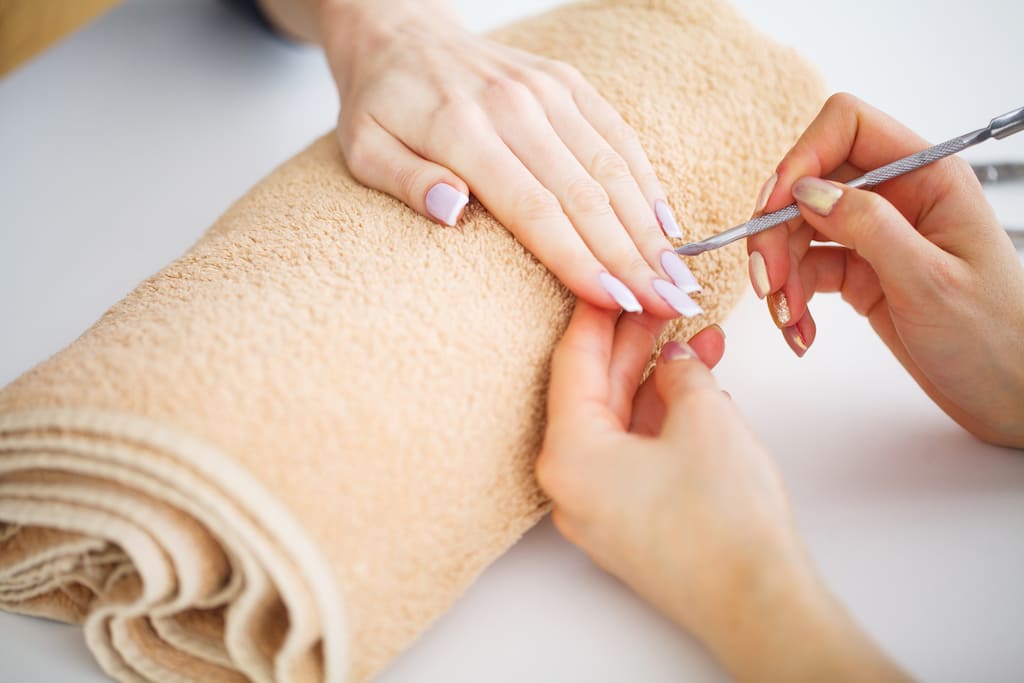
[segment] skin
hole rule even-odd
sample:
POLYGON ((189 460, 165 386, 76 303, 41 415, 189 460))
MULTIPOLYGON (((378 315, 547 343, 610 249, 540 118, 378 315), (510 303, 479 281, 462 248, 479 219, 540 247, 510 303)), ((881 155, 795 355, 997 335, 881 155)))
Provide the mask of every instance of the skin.
MULTIPOLYGON (((572 321, 553 356, 546 436, 537 464, 537 479, 554 502, 553 520, 567 538, 706 644, 740 681, 903 681, 908 679, 868 638, 823 585, 794 526, 783 484, 773 460, 709 372, 725 351, 721 328, 707 328, 684 345, 667 344, 651 378, 641 384, 641 374, 671 309, 649 288, 654 277, 666 278, 657 257, 668 245, 654 220, 653 201, 665 197, 633 132, 581 76, 569 67, 488 42, 465 31, 447 4, 429 0, 262 0, 267 13, 286 33, 324 45, 344 105, 339 121, 340 146, 355 177, 427 215, 425 193, 438 181, 471 192, 580 298, 572 321), (602 269, 625 281, 648 313, 619 316, 615 302, 596 283, 602 269)), ((837 291, 862 314, 927 393, 954 419, 982 439, 1024 447, 1024 279, 1017 256, 964 164, 953 158, 884 185, 878 194, 840 189, 835 203, 822 210, 822 188, 806 181, 801 220, 750 239, 749 248, 764 257, 772 315, 799 356, 814 342, 815 328, 806 304, 813 292, 837 291), (846 248, 810 246, 813 239, 836 241, 846 248), (785 297, 790 318, 779 318, 780 298, 785 297)), ((846 179, 928 145, 905 128, 848 95, 830 101, 780 166, 763 211, 787 204, 800 177, 846 179)))
POLYGON ((666 196, 635 133, 593 87, 571 66, 498 44, 467 31, 450 5, 439 0, 262 0, 267 15, 287 34, 323 45, 342 102, 338 130, 340 147, 352 173, 362 183, 392 195, 431 219, 426 200, 429 190, 441 182, 474 196, 576 295, 600 307, 617 310, 620 306, 601 285, 599 275, 606 271, 626 284, 645 311, 666 319, 680 315, 652 287, 656 279, 671 281, 659 259, 671 247, 655 213, 655 202, 666 196))
MULTIPOLYGON (((838 292, 868 323, 932 400, 960 425, 982 440, 1001 445, 1024 448, 1024 273, 1018 256, 967 163, 958 158, 948 158, 879 186, 878 191, 855 190, 832 183, 840 198, 829 208, 796 197, 802 217, 748 240, 748 252, 760 252, 766 264, 772 298, 784 293, 792 319, 781 328, 788 342, 798 334, 805 349, 813 343, 816 327, 806 304, 815 292, 838 292), (812 246, 812 240, 835 242, 843 246, 812 246)), ((815 195, 816 178, 845 180, 928 146, 927 142, 891 118, 848 94, 830 97, 823 110, 777 168, 778 181, 764 211, 773 211, 793 201, 793 186, 798 180, 815 195)), ((805 350, 791 343, 799 356, 805 350)))
MULTIPOLYGON (((796 531, 776 465, 708 371, 723 354, 724 342, 717 327, 706 329, 690 340, 691 351, 667 344, 652 378, 641 384, 641 374, 662 324, 644 316, 615 316, 581 302, 553 358, 546 438, 537 465, 538 480, 554 501, 553 521, 568 539, 702 641, 741 681, 859 680, 894 681, 907 679, 854 623, 821 582, 796 531)), ((996 443, 1024 448, 1024 269, 965 164, 952 158, 885 185, 878 193, 852 190, 818 177, 849 178, 928 145, 889 117, 844 94, 830 101, 777 168, 778 181, 761 210, 773 211, 797 197, 803 218, 750 240, 750 250, 762 253, 770 283, 768 300, 782 292, 788 300, 789 320, 781 326, 784 334, 800 333, 799 355, 813 342, 815 329, 806 306, 809 292, 838 291, 870 324, 924 389, 948 414, 977 436, 996 443), (844 247, 811 246, 811 240, 833 240, 844 247)))
POLYGON ((714 325, 693 336, 688 347, 666 344, 652 377, 641 385, 640 379, 663 323, 649 316, 615 315, 581 301, 553 357, 546 437, 537 465, 538 481, 555 502, 553 518, 561 533, 681 626, 698 636, 739 681, 902 681, 907 679, 851 620, 819 580, 795 528, 782 482, 774 461, 708 371, 724 353, 724 335, 714 325))

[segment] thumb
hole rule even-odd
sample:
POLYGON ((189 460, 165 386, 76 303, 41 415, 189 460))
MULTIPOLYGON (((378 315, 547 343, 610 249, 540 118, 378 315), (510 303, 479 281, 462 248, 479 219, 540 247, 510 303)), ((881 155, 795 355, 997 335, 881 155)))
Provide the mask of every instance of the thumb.
POLYGON ((362 126, 351 136, 339 135, 342 151, 353 177, 366 186, 382 191, 400 200, 419 213, 442 225, 455 226, 469 199, 467 185, 449 169, 420 157, 378 124, 372 122, 362 126))
POLYGON ((851 188, 842 184, 813 177, 803 177, 793 184, 792 193, 800 208, 804 220, 827 238, 854 250, 875 270, 884 289, 892 295, 894 288, 912 297, 934 291, 934 274, 942 270, 936 267, 946 253, 919 233, 890 202, 875 192, 851 188))
POLYGON ((686 413, 694 398, 701 396, 713 397, 720 401, 723 397, 712 374, 693 349, 689 345, 671 341, 664 346, 655 371, 655 380, 656 390, 665 407, 666 415, 662 432, 673 430, 673 426, 687 422, 686 413))

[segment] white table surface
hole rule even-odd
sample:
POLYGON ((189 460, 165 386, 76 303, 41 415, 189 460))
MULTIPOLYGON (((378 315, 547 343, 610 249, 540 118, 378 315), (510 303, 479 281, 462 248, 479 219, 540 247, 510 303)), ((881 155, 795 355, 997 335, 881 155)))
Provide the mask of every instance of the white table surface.
MULTIPOLYGON (((4 384, 67 344, 138 282, 183 252, 235 197, 334 123, 336 99, 319 53, 277 42, 212 0, 131 0, 0 82, 0 384, 4 384)), ((870 633, 912 674, 931 681, 1008 681, 1024 679, 1024 453, 982 445, 961 431, 927 400, 860 320, 834 296, 814 300, 819 340, 803 361, 792 356, 761 303, 749 294, 725 323, 729 349, 717 375, 779 459, 802 531, 826 580, 870 633)), ((602 572, 543 523, 481 576, 475 586, 378 680, 387 683, 422 681, 718 681, 726 678, 697 644, 602 572)), ((1019 47, 1024 5, 1016 0, 833 3, 815 0, 737 2, 767 32, 799 48, 820 66, 833 89, 853 91, 937 141, 984 124, 990 117, 1024 104, 1024 56, 1019 47)), ((3 614, 0 618, 0 657, 3 681, 105 681, 73 627, 3 614)), ((459 4, 472 28, 482 29, 559 3, 548 0, 505 3, 462 0, 459 4)), ((1024 226, 1023 185, 994 194, 1002 220, 1024 226)), ((970 159, 1024 159, 1024 136, 970 151, 970 159)))

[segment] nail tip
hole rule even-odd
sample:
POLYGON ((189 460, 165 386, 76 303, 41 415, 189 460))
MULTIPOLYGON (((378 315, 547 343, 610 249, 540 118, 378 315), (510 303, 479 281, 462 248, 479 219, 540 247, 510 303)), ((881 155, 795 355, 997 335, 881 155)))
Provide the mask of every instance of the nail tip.
POLYGON ((668 236, 675 239, 682 239, 683 235, 672 210, 665 200, 660 199, 655 201, 655 214, 664 233, 668 236))
POLYGON ((663 280, 655 280, 653 287, 656 293, 674 310, 681 315, 688 318, 692 318, 703 313, 703 311, 698 304, 691 299, 687 295, 683 290, 673 284, 663 280))
POLYGON ((606 272, 601 272, 598 277, 600 283, 604 289, 620 308, 627 312, 634 313, 642 313, 643 309, 639 301, 629 288, 619 279, 606 272))

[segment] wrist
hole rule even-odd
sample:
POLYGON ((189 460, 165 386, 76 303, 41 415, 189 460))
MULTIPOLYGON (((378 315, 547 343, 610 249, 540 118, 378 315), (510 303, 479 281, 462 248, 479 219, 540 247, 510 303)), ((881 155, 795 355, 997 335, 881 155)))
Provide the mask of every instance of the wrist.
POLYGON ((781 681, 798 683, 827 680, 835 682, 869 680, 889 682, 907 680, 900 670, 881 652, 851 619, 844 608, 825 587, 808 561, 775 571, 775 576, 759 581, 759 586, 742 600, 734 601, 703 640, 738 681, 781 681))
POLYGON ((332 68, 348 69, 360 56, 374 53, 397 39, 440 30, 464 29, 461 19, 447 0, 320 0, 319 13, 321 32, 321 42, 326 52, 332 68))

